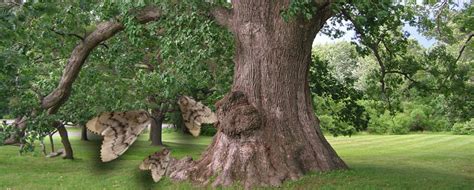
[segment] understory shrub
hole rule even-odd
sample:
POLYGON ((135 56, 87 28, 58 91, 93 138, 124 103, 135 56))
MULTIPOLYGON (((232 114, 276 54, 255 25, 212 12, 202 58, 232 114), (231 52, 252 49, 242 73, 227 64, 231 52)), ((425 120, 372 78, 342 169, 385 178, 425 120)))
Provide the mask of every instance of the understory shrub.
POLYGON ((216 128, 210 124, 203 124, 201 127, 201 131, 200 135, 205 136, 214 136, 217 132, 217 128, 216 128))
POLYGON ((377 115, 371 114, 367 130, 369 133, 382 134, 388 133, 388 129, 391 122, 388 122, 390 117, 390 114, 387 112, 383 113, 385 114, 377 115))
POLYGON ((474 118, 471 118, 471 120, 464 122, 459 122, 454 124, 452 128, 452 132, 455 134, 460 135, 474 135, 474 118))
POLYGON ((405 134, 411 131, 450 131, 450 123, 446 116, 439 114, 436 109, 420 102, 402 102, 402 110, 391 114, 389 111, 381 109, 380 106, 384 102, 370 101, 361 101, 360 104, 364 106, 370 118, 368 128, 368 132, 378 134, 405 134))
POLYGON ((350 135, 356 132, 356 129, 351 125, 346 122, 338 120, 333 117, 329 115, 323 115, 319 116, 320 126, 323 131, 328 132, 334 135, 334 136, 338 136, 340 134, 347 135, 351 136, 350 135))
POLYGON ((404 113, 398 113, 394 115, 396 116, 392 116, 389 111, 387 111, 380 115, 379 116, 371 117, 370 122, 369 120, 368 132, 378 134, 405 134, 409 132, 411 119, 410 119, 409 115, 408 115, 404 113))

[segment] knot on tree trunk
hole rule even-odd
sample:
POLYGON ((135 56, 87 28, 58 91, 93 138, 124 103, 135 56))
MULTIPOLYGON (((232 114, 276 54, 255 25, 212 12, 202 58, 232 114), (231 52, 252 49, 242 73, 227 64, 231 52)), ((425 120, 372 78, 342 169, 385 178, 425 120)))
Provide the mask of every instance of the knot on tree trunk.
POLYGON ((261 125, 261 116, 256 108, 248 102, 246 95, 240 91, 235 91, 227 94, 223 99, 216 103, 217 111, 217 115, 219 122, 217 126, 225 134, 230 137, 237 138, 241 136, 248 136, 252 134, 252 131, 257 130, 261 125))

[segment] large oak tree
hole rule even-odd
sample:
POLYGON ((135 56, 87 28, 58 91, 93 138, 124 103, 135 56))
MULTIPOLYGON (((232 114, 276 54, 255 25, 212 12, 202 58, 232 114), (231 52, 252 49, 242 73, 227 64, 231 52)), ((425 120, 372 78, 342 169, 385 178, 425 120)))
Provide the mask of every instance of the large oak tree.
MULTIPOLYGON (((287 1, 233 1, 231 9, 223 7, 216 7, 210 11, 216 21, 233 33, 235 42, 234 77, 231 91, 216 104, 219 123, 215 126, 219 129, 213 141, 200 160, 195 161, 184 159, 176 162, 169 172, 170 178, 178 180, 189 180, 205 183, 210 181, 215 176, 214 185, 229 185, 240 180, 246 187, 257 185, 267 185, 278 186, 286 179, 297 179, 306 173, 312 171, 324 171, 347 168, 346 164, 342 161, 324 137, 320 129, 312 107, 308 81, 308 73, 311 60, 311 48, 313 40, 325 23, 334 14, 332 1, 318 1, 292 5, 287 1), (300 13, 297 9, 309 8, 311 10, 300 13), (281 13, 285 11, 286 19, 281 13)), ((72 84, 90 51, 117 32, 125 28, 120 22, 109 21, 97 25, 97 29, 88 36, 73 52, 58 87, 42 100, 42 107, 53 113, 69 97, 72 84)), ((154 7, 147 7, 138 12, 137 21, 142 22, 156 20, 163 16, 161 9, 154 7)))
MULTIPOLYGON (((410 19, 413 15, 412 11, 405 15, 403 6, 391 3, 393 1, 311 0, 234 0, 229 3, 201 2, 189 5, 204 5, 204 10, 195 14, 203 14, 214 20, 231 33, 234 40, 234 72, 231 90, 216 105, 219 122, 215 125, 218 131, 211 144, 198 161, 187 159, 175 160, 168 171, 169 177, 175 180, 189 180, 201 183, 211 182, 215 185, 228 185, 239 182, 248 187, 263 185, 279 186, 285 180, 298 178, 311 171, 325 171, 348 168, 347 166, 325 139, 319 127, 319 123, 313 109, 308 80, 311 58, 311 49, 314 38, 321 31, 337 36, 341 32, 324 25, 330 18, 333 23, 349 22, 348 26, 358 32, 356 39, 360 40, 360 51, 372 52, 377 56, 380 46, 403 48, 406 41, 400 30, 403 19, 410 19)), ((48 114, 55 114, 71 95, 72 86, 90 53, 101 44, 122 30, 128 30, 130 19, 123 19, 122 15, 108 21, 99 23, 91 33, 84 37, 73 50, 57 87, 45 97, 40 97, 41 109, 46 110, 48 114)), ((165 1, 165 6, 156 6, 152 3, 142 4, 129 10, 125 16, 132 16, 134 21, 143 24, 151 22, 174 19, 167 8, 183 2, 177 1, 165 1)), ((381 83, 382 95, 386 90, 382 76, 381 83)), ((384 74, 384 64, 380 66, 384 74)))

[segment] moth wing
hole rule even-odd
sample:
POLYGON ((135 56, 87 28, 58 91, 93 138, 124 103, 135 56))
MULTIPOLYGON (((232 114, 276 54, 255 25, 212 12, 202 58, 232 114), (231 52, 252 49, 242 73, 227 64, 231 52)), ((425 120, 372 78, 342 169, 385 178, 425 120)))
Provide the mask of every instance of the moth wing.
MULTIPOLYGON (((139 134, 146 128, 149 123, 149 119, 143 118, 143 114, 147 114, 146 112, 142 111, 132 111, 128 112, 115 112, 102 114, 99 118, 98 123, 107 127, 102 131, 101 135, 104 137, 101 148, 101 158, 103 162, 108 162, 117 158, 123 154, 136 140, 139 134)), ((148 114, 144 117, 149 117, 148 114)))
POLYGON ((147 160, 148 158, 142 162, 139 167, 139 169, 144 171, 149 170, 150 170, 150 165, 151 165, 149 160, 147 160))
POLYGON ((101 134, 107 127, 108 126, 101 125, 98 123, 99 117, 94 117, 93 119, 89 120, 86 124, 86 128, 90 131, 96 134, 101 134))
POLYGON ((199 115, 199 117, 196 117, 195 122, 199 122, 199 126, 200 125, 203 123, 211 124, 217 122, 217 117, 215 113, 209 108, 201 104, 203 108, 204 109, 200 109, 196 110, 194 115, 199 115))
POLYGON ((157 182, 160 181, 166 172, 166 170, 167 168, 161 165, 151 165, 150 167, 153 180, 155 181, 153 182, 157 182))
POLYGON ((136 140, 139 134, 146 128, 147 124, 144 124, 134 127, 138 130, 133 130, 133 127, 129 127, 124 129, 117 127, 110 127, 103 132, 104 140, 101 149, 101 157, 103 162, 107 162, 115 159, 123 154, 136 140))
POLYGON ((170 153, 169 151, 164 149, 160 152, 157 152, 151 155, 145 159, 139 167, 142 170, 151 170, 152 177, 155 182, 157 182, 161 180, 164 175, 165 175, 170 162, 170 153))
POLYGON ((179 106, 180 107, 185 124, 188 129, 193 136, 199 136, 200 132, 201 124, 204 123, 213 123, 217 122, 217 116, 213 113, 211 109, 205 106, 201 103, 196 101, 193 99, 187 96, 182 96, 178 102, 179 106))
POLYGON ((187 128, 188 128, 190 133, 194 136, 196 137, 199 136, 201 128, 201 125, 199 124, 197 124, 193 122, 188 122, 186 123, 185 124, 187 128))

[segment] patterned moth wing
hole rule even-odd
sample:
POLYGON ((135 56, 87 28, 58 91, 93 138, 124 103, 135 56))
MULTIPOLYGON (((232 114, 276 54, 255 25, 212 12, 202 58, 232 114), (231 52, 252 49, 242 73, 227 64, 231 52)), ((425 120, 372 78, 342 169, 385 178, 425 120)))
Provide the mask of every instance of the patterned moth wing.
POLYGON ((105 125, 101 125, 97 123, 97 122, 102 115, 105 115, 105 113, 104 113, 97 117, 95 117, 87 122, 86 127, 87 129, 95 134, 99 135, 108 127, 105 125))
POLYGON ((195 136, 199 136, 200 131, 202 123, 206 123, 211 124, 217 122, 217 117, 213 111, 209 108, 187 96, 183 96, 179 98, 178 103, 186 126, 189 130, 192 135, 195 136))
POLYGON ((169 165, 170 161, 170 150, 165 148, 162 151, 158 152, 156 152, 145 159, 139 167, 140 169, 145 171, 147 170, 151 170, 152 177, 155 182, 157 182, 161 180, 164 175, 165 175, 169 165))
POLYGON ((139 111, 117 112, 109 112, 103 113, 89 121, 86 126, 91 131, 99 134, 104 137, 101 148, 101 158, 103 162, 108 162, 115 159, 124 153, 137 138, 140 133, 149 125, 150 120, 150 116, 147 111, 137 110, 139 111))

